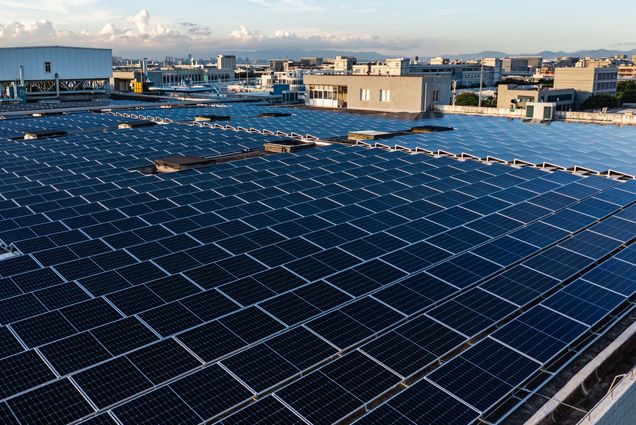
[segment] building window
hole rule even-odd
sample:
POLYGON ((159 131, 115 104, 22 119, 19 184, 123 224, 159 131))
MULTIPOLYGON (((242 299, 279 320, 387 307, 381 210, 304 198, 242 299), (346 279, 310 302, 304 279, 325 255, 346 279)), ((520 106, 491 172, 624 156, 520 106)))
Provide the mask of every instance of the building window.
POLYGON ((369 101, 370 99, 370 89, 360 89, 360 100, 363 101, 369 101))
POLYGON ((380 92, 380 101, 383 102, 390 102, 390 90, 385 90, 381 89, 380 92))
POLYGON ((46 73, 50 73, 51 71, 51 62, 47 61, 48 62, 44 62, 44 70, 46 73))
POLYGON ((432 97, 432 101, 435 102, 439 101, 439 90, 433 90, 432 97))

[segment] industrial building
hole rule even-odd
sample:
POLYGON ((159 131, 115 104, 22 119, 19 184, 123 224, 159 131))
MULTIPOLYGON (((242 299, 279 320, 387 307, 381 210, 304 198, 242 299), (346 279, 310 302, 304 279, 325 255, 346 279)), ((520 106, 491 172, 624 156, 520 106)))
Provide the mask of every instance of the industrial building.
POLYGON ((209 67, 181 65, 183 66, 176 66, 162 67, 155 69, 150 69, 145 72, 140 68, 121 70, 114 70, 111 80, 111 85, 113 92, 128 92, 132 91, 134 82, 148 81, 149 85, 156 88, 180 86, 209 83, 222 83, 234 81, 234 71, 209 67))
POLYGON ((22 47, 0 48, 0 97, 17 99, 36 98, 49 98, 67 95, 96 94, 107 94, 110 90, 109 82, 112 74, 112 51, 108 49, 54 46, 43 47, 22 47))
POLYGON ((576 92, 575 105, 578 106, 584 102, 587 98, 593 95, 608 95, 615 96, 617 87, 618 69, 606 67, 576 67, 572 68, 555 68, 554 89, 569 89, 573 88, 576 92))
POLYGON ((526 103, 531 102, 544 102, 555 103, 557 110, 565 111, 573 108, 576 91, 573 89, 555 89, 530 85, 516 85, 502 84, 498 86, 497 95, 497 108, 525 108, 526 103))
POLYGON ((305 75, 304 80, 306 90, 305 103, 310 106, 330 108, 345 108, 359 110, 418 113, 431 110, 435 105, 446 105, 450 103, 451 93, 451 81, 449 77, 433 76, 422 77, 414 76, 395 76, 389 77, 381 76, 343 75, 305 75))

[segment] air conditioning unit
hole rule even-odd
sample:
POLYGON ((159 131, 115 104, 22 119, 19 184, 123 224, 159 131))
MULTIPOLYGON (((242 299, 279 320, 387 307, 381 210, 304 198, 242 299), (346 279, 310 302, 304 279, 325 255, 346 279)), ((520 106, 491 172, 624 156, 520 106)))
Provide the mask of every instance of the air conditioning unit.
POLYGON ((554 113, 556 109, 556 103, 548 102, 527 102, 525 109, 525 118, 535 121, 552 121, 554 118, 554 113))

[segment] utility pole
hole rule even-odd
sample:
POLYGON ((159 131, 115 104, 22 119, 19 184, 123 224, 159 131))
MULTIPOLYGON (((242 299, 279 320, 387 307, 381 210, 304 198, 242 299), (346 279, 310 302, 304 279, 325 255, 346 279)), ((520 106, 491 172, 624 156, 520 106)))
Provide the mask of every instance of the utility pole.
POLYGON ((480 79, 479 92, 478 107, 481 107, 482 105, 482 98, 483 78, 483 71, 484 67, 483 62, 483 58, 479 61, 481 62, 480 79))

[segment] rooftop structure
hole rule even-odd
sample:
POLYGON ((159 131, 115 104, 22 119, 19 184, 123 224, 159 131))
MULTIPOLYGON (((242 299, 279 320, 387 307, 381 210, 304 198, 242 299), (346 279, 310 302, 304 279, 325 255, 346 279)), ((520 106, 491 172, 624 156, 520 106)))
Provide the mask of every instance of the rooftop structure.
POLYGON ((27 98, 48 98, 66 95, 88 94, 93 93, 104 94, 109 92, 109 80, 112 74, 112 50, 105 49, 54 46, 22 47, 0 48, 0 98, 19 98, 22 91, 27 98))
POLYGON ((576 93, 574 89, 557 89, 534 86, 521 86, 506 84, 502 84, 498 86, 497 95, 497 108, 524 108, 527 102, 552 102, 556 103, 557 110, 570 110, 573 106, 576 93))
POLYGON ((625 141, 633 142, 633 129, 572 124, 531 125, 504 119, 457 116, 435 118, 234 104, 191 108, 153 108, 104 114, 75 114, 0 120, 0 248, 15 254, 0 260, 0 421, 12 424, 254 423, 258 421, 286 424, 432 422, 457 424, 504 423, 560 372, 585 356, 588 346, 634 312, 636 252, 636 181, 598 176, 457 153, 378 148, 333 142, 330 135, 398 133, 402 143, 473 143, 478 135, 486 148, 507 140, 509 151, 520 145, 546 162, 559 161, 554 152, 574 157, 567 136, 589 147, 585 157, 603 161, 625 141), (313 146, 296 152, 263 154, 221 163, 202 161, 260 149, 283 138, 304 139, 319 133, 313 146), (66 128, 66 136, 30 141, 13 139, 28 130, 66 128), (132 118, 162 122, 149 128, 116 129, 118 123, 132 118), (198 115, 230 115, 229 123, 193 123, 198 115), (174 172, 144 174, 139 171, 164 160, 174 172), (421 133, 441 126, 456 130, 421 133))
POLYGON ((306 87, 306 104, 310 106, 333 108, 346 108, 358 110, 417 113, 430 110, 437 104, 449 104, 451 82, 449 77, 429 76, 425 77, 407 76, 390 76, 342 75, 305 75, 304 80, 306 87))

